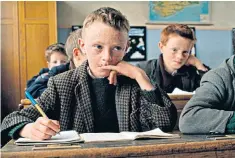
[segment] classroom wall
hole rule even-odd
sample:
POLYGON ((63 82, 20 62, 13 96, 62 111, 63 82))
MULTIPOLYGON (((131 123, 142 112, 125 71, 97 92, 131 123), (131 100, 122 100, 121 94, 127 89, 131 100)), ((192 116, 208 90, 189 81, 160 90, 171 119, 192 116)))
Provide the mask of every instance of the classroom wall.
MULTIPOLYGON (((148 1, 128 1, 110 2, 104 1, 88 2, 74 1, 72 2, 62 1, 57 2, 58 32, 58 42, 65 42, 68 35, 71 30, 71 25, 81 25, 86 15, 96 9, 100 7, 105 6, 113 7, 121 11, 127 17, 130 22, 132 26, 147 26, 147 60, 151 59, 158 58, 160 53, 157 44, 159 41, 161 30, 167 25, 146 25, 146 22, 148 22, 148 1)), ((231 29, 234 27, 235 29, 235 21, 232 15, 235 15, 235 2, 230 1, 224 2, 213 1, 211 4, 211 23, 214 25, 206 26, 196 25, 196 34, 197 41, 196 48, 197 57, 205 63, 212 68, 216 67, 226 58, 230 57, 233 53, 232 46, 232 33, 231 29)))

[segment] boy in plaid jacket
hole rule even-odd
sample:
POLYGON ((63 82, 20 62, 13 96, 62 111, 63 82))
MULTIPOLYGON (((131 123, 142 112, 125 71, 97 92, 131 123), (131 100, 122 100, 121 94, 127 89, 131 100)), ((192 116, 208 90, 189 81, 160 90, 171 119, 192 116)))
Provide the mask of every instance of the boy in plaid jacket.
POLYGON ((75 130, 79 133, 94 132, 110 132, 133 131, 147 131, 158 127, 164 131, 172 131, 176 123, 177 115, 176 109, 166 94, 157 86, 154 87, 150 82, 145 72, 141 69, 122 60, 129 45, 128 40, 129 22, 122 13, 112 8, 104 7, 93 12, 87 16, 83 24, 82 34, 82 38, 78 41, 83 53, 85 53, 88 60, 79 67, 75 69, 50 78, 47 88, 37 101, 49 118, 41 117, 39 112, 32 106, 17 112, 13 112, 5 118, 2 124, 2 134, 6 133, 13 138, 24 137, 39 140, 48 139, 59 131, 66 130, 75 130), (112 72, 118 73, 116 85, 110 84, 109 78, 112 78, 112 72))

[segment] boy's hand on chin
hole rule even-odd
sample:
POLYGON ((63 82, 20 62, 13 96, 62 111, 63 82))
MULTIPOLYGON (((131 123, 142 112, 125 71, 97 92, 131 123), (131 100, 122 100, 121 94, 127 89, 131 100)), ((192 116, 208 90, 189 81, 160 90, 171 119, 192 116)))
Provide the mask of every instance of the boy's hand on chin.
POLYGON ((136 80, 141 88, 141 89, 146 90, 152 90, 153 88, 152 84, 150 82, 148 77, 145 72, 141 69, 124 61, 122 61, 117 64, 118 65, 113 65, 103 66, 102 68, 107 70, 111 70, 110 74, 108 78, 110 82, 114 82, 112 81, 116 80, 117 74, 123 75, 136 80), (111 72, 114 71, 116 72, 111 72))
POLYGON ((124 61, 119 62, 117 65, 110 65, 104 66, 101 68, 108 70, 110 70, 111 71, 109 76, 117 76, 117 74, 123 75, 133 79, 136 79, 138 75, 144 72, 143 70, 124 61))
POLYGON ((116 72, 118 71, 112 70, 111 69, 109 76, 108 75, 109 84, 111 84, 116 85, 117 83, 117 76, 120 75, 116 72))

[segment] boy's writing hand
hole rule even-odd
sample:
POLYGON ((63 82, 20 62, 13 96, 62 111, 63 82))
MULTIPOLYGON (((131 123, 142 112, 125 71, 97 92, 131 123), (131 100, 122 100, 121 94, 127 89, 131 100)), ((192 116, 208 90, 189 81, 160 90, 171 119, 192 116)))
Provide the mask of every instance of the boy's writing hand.
POLYGON ((58 121, 49 119, 44 117, 40 117, 35 121, 37 122, 26 124, 20 132, 20 136, 28 138, 35 140, 42 140, 49 139, 53 136, 57 134, 56 133, 60 131, 60 125, 58 121))
POLYGON ((117 64, 118 65, 113 65, 103 66, 103 69, 107 69, 109 70, 116 71, 116 75, 114 71, 113 73, 115 74, 111 74, 109 77, 109 81, 113 81, 112 77, 114 76, 116 77, 118 72, 120 74, 136 80, 141 88, 141 89, 146 90, 150 90, 154 89, 154 88, 150 82, 148 77, 145 72, 141 69, 124 61, 122 61, 117 64))
POLYGON ((208 71, 208 70, 199 59, 192 55, 191 54, 186 63, 186 65, 190 65, 195 66, 198 70, 207 71, 208 71))

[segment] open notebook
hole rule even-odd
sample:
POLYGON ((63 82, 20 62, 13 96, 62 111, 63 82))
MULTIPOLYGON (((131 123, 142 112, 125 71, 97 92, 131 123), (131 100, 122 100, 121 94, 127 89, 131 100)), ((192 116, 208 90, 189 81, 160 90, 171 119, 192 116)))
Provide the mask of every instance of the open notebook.
POLYGON ((60 135, 58 134, 50 139, 41 141, 31 140, 27 138, 20 138, 14 142, 17 145, 28 145, 47 144, 57 144, 68 143, 87 142, 94 142, 113 141, 117 141, 132 140, 144 138, 177 138, 181 137, 177 134, 171 134, 163 132, 158 128, 155 129, 150 131, 142 132, 130 132, 110 133, 87 133, 79 134, 75 131, 64 131, 60 132, 60 135))
POLYGON ((75 131, 73 130, 69 130, 71 131, 62 131, 58 134, 55 134, 57 135, 51 137, 51 139, 45 140, 39 141, 41 140, 32 140, 28 138, 20 138, 15 141, 15 144, 18 145, 28 145, 51 144, 59 144, 70 143, 74 143, 81 142, 81 138, 79 134, 75 131))

